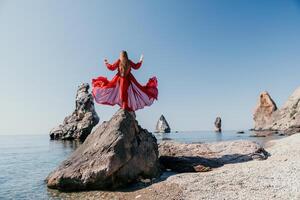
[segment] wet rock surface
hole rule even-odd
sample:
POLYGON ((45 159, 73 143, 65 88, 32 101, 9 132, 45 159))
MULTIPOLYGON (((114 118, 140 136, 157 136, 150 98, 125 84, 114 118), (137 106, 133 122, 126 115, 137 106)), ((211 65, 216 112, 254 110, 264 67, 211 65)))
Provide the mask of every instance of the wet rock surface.
POLYGON ((54 128, 50 132, 50 139, 55 140, 60 139, 67 140, 71 140, 78 139, 84 141, 91 132, 94 126, 99 122, 99 118, 95 110, 93 96, 89 92, 89 84, 83 83, 78 87, 76 96, 75 105, 75 109, 71 115, 67 116, 64 120, 62 124, 54 128))
POLYGON ((104 123, 89 135, 83 144, 65 161, 53 172, 47 177, 46 181, 49 188, 65 191, 91 190, 96 189, 114 189, 128 185, 141 179, 150 179, 160 176, 160 167, 158 159, 158 148, 156 138, 146 130, 140 127, 135 119, 134 114, 121 109, 107 122, 104 123))

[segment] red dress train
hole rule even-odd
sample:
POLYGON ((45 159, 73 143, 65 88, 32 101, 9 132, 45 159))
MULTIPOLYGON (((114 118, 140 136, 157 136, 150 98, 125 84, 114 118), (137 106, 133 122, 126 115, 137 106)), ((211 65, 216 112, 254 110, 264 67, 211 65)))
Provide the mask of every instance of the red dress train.
POLYGON ((110 82, 106 77, 101 76, 95 79, 92 79, 92 87, 93 85, 92 93, 94 97, 96 102, 100 104, 111 105, 115 105, 117 104, 124 109, 135 111, 143 108, 152 104, 154 100, 157 100, 158 92, 157 85, 157 81, 156 77, 150 78, 148 82, 145 86, 141 85, 134 77, 131 72, 131 68, 135 69, 139 69, 142 63, 141 62, 135 64, 129 59, 130 65, 122 77, 119 68, 120 60, 118 60, 113 64, 106 64, 107 68, 112 71, 118 69, 118 73, 117 73, 110 82))

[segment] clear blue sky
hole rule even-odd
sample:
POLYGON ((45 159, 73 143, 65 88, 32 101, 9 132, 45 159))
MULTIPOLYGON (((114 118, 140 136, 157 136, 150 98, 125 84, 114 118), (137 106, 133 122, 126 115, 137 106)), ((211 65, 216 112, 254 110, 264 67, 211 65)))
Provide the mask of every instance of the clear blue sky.
MULTIPOLYGON (((101 75, 112 77, 115 72, 108 71, 101 62, 105 56, 112 61, 116 59, 120 50, 127 50, 131 59, 137 61, 142 52, 145 57, 144 64, 139 71, 133 71, 139 82, 145 83, 151 75, 157 75, 159 82, 159 100, 150 107, 137 112, 139 123, 152 131, 159 116, 163 113, 174 130, 211 130, 217 114, 223 118, 224 129, 231 130, 252 128, 252 115, 259 93, 264 90, 268 91, 280 107, 294 89, 300 85, 300 2, 292 0, 272 1, 250 0, 215 1, 185 0, 146 1, 136 0, 118 1, 112 0, 108 1, 44 0, 29 1, 0 0, 0 100, 0 134, 48 134, 49 130, 63 120, 65 116, 73 111, 76 87, 82 82, 89 82, 94 77, 101 75)), ((108 120, 118 107, 96 105, 101 120, 108 120)))

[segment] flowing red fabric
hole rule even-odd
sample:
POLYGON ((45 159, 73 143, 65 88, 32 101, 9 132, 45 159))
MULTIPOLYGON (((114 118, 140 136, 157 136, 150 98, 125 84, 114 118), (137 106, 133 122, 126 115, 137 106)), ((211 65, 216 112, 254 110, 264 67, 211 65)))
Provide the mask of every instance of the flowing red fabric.
POLYGON ((135 69, 139 69, 142 63, 143 62, 136 63, 130 62, 130 66, 122 77, 119 68, 120 60, 118 60, 113 64, 106 64, 107 68, 112 71, 118 69, 118 73, 117 73, 110 82, 106 77, 101 76, 95 79, 92 79, 92 87, 93 85, 92 93, 97 103, 107 105, 115 105, 117 104, 124 109, 135 111, 144 107, 152 105, 153 101, 157 99, 158 96, 157 81, 156 77, 150 78, 147 84, 143 86, 135 79, 131 72, 131 68, 135 69))

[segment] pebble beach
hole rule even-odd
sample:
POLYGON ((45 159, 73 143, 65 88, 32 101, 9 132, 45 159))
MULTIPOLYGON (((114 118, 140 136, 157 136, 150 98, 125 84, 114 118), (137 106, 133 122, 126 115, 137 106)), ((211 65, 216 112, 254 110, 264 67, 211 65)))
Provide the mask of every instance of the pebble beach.
POLYGON ((53 199, 57 198, 70 199, 109 199, 124 200, 141 199, 145 200, 156 199, 188 200, 209 199, 246 199, 255 199, 259 200, 266 199, 300 199, 300 182, 298 181, 300 177, 300 163, 299 159, 300 151, 300 134, 296 134, 285 138, 268 142, 266 149, 271 155, 268 159, 261 161, 256 160, 242 163, 228 164, 222 167, 213 170, 209 172, 199 173, 183 173, 170 176, 164 180, 153 184, 142 189, 112 192, 102 192, 96 191, 76 193, 56 193, 53 191, 53 199))

